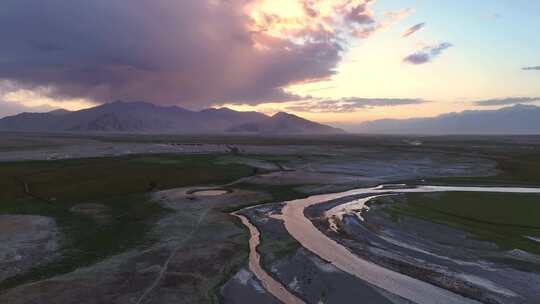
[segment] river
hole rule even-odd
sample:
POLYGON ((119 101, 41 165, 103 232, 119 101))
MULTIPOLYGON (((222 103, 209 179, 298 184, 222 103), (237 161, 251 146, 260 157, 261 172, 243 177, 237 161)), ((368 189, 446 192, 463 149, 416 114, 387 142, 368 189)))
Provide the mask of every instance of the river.
MULTIPOLYGON (((422 186, 411 188, 401 188, 380 186, 373 188, 361 188, 339 193, 317 195, 306 198, 286 202, 282 211, 284 224, 289 234, 305 248, 321 258, 332 263, 337 268, 375 286, 418 304, 466 304, 479 302, 456 294, 444 289, 391 270, 365 260, 359 257, 340 244, 328 237, 316 228, 310 220, 305 217, 304 212, 308 207, 341 198, 359 195, 371 195, 368 197, 354 201, 354 208, 361 208, 364 203, 382 194, 417 192, 488 192, 511 193, 540 193, 540 188, 496 187, 466 187, 444 186, 422 186)), ((285 303, 303 303, 300 299, 293 295, 283 286, 264 271, 260 265, 260 258, 256 250, 259 243, 259 232, 244 216, 236 215, 240 217, 251 233, 250 244, 250 268, 268 291, 281 301, 285 303)), ((351 208, 350 203, 337 206, 330 210, 328 214, 337 214, 342 209, 351 208)))

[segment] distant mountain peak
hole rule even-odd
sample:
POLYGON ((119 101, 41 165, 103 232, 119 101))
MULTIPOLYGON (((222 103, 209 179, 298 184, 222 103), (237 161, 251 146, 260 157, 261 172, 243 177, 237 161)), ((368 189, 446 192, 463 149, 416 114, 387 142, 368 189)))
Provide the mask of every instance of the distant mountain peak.
POLYGON ((225 112, 229 113, 236 112, 238 112, 226 107, 221 107, 219 108, 210 108, 201 110, 200 112, 225 112))
POLYGON ((54 110, 47 112, 48 114, 55 115, 65 115, 71 113, 71 111, 63 109, 57 109, 55 110, 54 110))
POLYGON ((277 119, 305 119, 296 115, 289 113, 281 111, 282 112, 278 112, 273 115, 272 118, 277 119))
POLYGON ((512 106, 501 109, 502 110, 529 110, 538 109, 539 107, 534 105, 528 104, 523 104, 519 103, 512 106))
POLYGON ((295 116, 292 114, 290 114, 286 112, 281 111, 279 112, 278 112, 271 116, 277 118, 282 117, 286 117, 295 116))
POLYGON ((346 132, 343 130, 311 121, 289 113, 283 112, 279 112, 262 121, 255 123, 250 123, 237 126, 229 130, 230 132, 251 133, 282 134, 337 134, 346 132))

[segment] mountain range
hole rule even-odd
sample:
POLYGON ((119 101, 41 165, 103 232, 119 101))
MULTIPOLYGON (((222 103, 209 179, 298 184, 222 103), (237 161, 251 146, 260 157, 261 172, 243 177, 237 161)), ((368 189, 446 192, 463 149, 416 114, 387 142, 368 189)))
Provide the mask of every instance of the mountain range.
MULTIPOLYGON (((257 112, 240 112, 225 108, 192 111, 177 106, 165 107, 143 102, 124 102, 118 101, 101 105, 93 108, 76 111, 56 110, 44 113, 24 113, 0 119, 0 131, 31 132, 43 132, 144 133, 175 133, 182 134, 207 133, 296 134, 342 134, 343 130, 304 119, 295 115, 283 112, 270 116, 257 112)), ((356 133, 387 134, 409 134, 432 135, 459 134, 491 135, 500 134, 540 134, 540 106, 518 104, 497 110, 469 110, 458 113, 443 114, 436 117, 404 119, 383 119, 347 126, 348 131, 356 133)))
POLYGON ((282 112, 269 116, 256 112, 239 112, 227 108, 213 109, 207 109, 200 111, 192 111, 175 106, 165 107, 143 102, 124 102, 118 101, 101 105, 93 108, 76 111, 57 110, 44 113, 24 113, 0 119, 0 131, 33 132, 94 132, 98 133, 107 132, 150 133, 232 133, 307 134, 332 134, 343 133, 343 130, 310 121, 294 115, 282 112))
POLYGON ((497 110, 469 110, 458 113, 443 114, 436 117, 406 119, 402 120, 390 119, 377 120, 363 123, 356 126, 349 127, 347 130, 358 133, 393 134, 417 134, 434 135, 457 134, 471 135, 522 134, 540 134, 540 106, 518 104, 513 106, 507 107, 497 110))

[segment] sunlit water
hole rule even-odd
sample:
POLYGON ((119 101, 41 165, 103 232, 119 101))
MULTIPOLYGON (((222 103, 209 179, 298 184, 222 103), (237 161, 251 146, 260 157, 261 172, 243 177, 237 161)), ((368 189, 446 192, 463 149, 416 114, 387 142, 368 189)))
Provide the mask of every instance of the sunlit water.
MULTIPOLYGON (((432 192, 488 192, 511 193, 540 193, 540 188, 496 187, 466 187, 444 186, 422 186, 413 188, 389 187, 380 186, 373 188, 362 188, 339 193, 317 195, 302 199, 285 202, 282 219, 289 234, 294 238, 304 247, 321 258, 330 262, 336 267, 369 283, 418 304, 447 304, 480 303, 419 280, 385 268, 365 260, 353 254, 346 248, 328 237, 318 230, 309 219, 304 216, 305 208, 340 198, 365 194, 371 194, 370 196, 348 203, 337 206, 326 212, 328 216, 340 217, 344 212, 363 209, 366 202, 378 196, 391 193, 432 192)), ((260 266, 260 258, 256 250, 259 243, 259 231, 243 217, 244 224, 250 229, 251 236, 250 243, 250 268, 271 294, 277 297, 285 303, 300 303, 298 299, 291 294, 279 283, 270 277, 260 266)))
POLYGON ((260 256, 256 249, 260 243, 260 234, 256 227, 250 223, 247 217, 234 213, 232 214, 241 219, 242 223, 250 230, 250 242, 249 267, 261 283, 264 288, 277 299, 284 303, 291 304, 303 304, 304 302, 290 292, 280 283, 271 277, 262 267, 260 263, 260 256))
POLYGON ((351 208, 359 209, 369 200, 380 195, 390 193, 431 192, 448 192, 452 191, 467 192, 535 193, 540 193, 540 188, 492 187, 461 187, 439 186, 423 186, 414 188, 398 189, 391 187, 381 187, 362 189, 356 189, 340 193, 318 195, 288 202, 283 209, 283 217, 286 228, 291 236, 297 240, 304 247, 325 260, 329 261, 338 268, 376 286, 419 304, 427 303, 479 303, 446 290, 388 269, 362 259, 352 253, 346 248, 320 232, 304 214, 304 210, 310 206, 345 197, 366 194, 372 194, 371 196, 355 201, 353 205, 338 206, 330 210, 329 214, 337 214, 351 208))
POLYGON ((207 196, 205 197, 218 196, 223 195, 228 193, 228 191, 224 190, 199 190, 201 191, 196 191, 192 193, 193 195, 200 196, 207 196))

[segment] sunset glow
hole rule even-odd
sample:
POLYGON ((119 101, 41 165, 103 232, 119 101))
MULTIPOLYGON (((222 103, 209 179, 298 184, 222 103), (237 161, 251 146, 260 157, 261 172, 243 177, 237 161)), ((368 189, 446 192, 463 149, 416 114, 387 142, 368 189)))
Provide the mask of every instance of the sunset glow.
MULTIPOLYGON (((116 7, 111 12, 119 21, 118 36, 125 28, 138 27, 137 39, 111 47, 103 41, 119 41, 97 25, 95 29, 103 38, 86 40, 85 53, 60 41, 51 30, 44 32, 49 26, 63 27, 71 34, 92 37, 85 28, 69 27, 52 10, 42 13, 47 22, 39 25, 39 21, 19 36, 6 37, 2 52, 10 59, 21 53, 36 59, 32 61, 15 60, 10 64, 22 64, 16 74, 7 65, 0 74, 0 115, 12 114, 15 109, 2 112, 2 105, 26 109, 53 108, 80 109, 116 100, 144 100, 152 103, 198 109, 210 107, 228 107, 238 110, 255 110, 270 113, 289 111, 321 122, 352 123, 382 118, 402 118, 428 116, 469 109, 489 109, 476 103, 482 100, 512 98, 531 98, 540 96, 539 43, 534 29, 540 27, 536 12, 540 5, 529 1, 457 1, 442 3, 408 0, 297 0, 201 1, 185 6, 161 0, 143 8, 144 16, 131 9, 116 7), (63 53, 41 52, 49 43, 52 48, 64 49, 63 53), (163 21, 163 27, 146 22, 148 18, 163 21), (54 64, 61 55, 67 67, 54 64), (352 107, 351 100, 361 99, 361 106, 352 107), (29 41, 36 41, 21 49, 29 41)), ((88 8, 97 12, 104 7, 97 3, 88 8)))
POLYGON ((2 0, 0 19, 0 304, 71 304, 272 303, 465 304, 479 303, 540 304, 540 284, 523 284, 540 281, 540 59, 540 0, 2 0))

